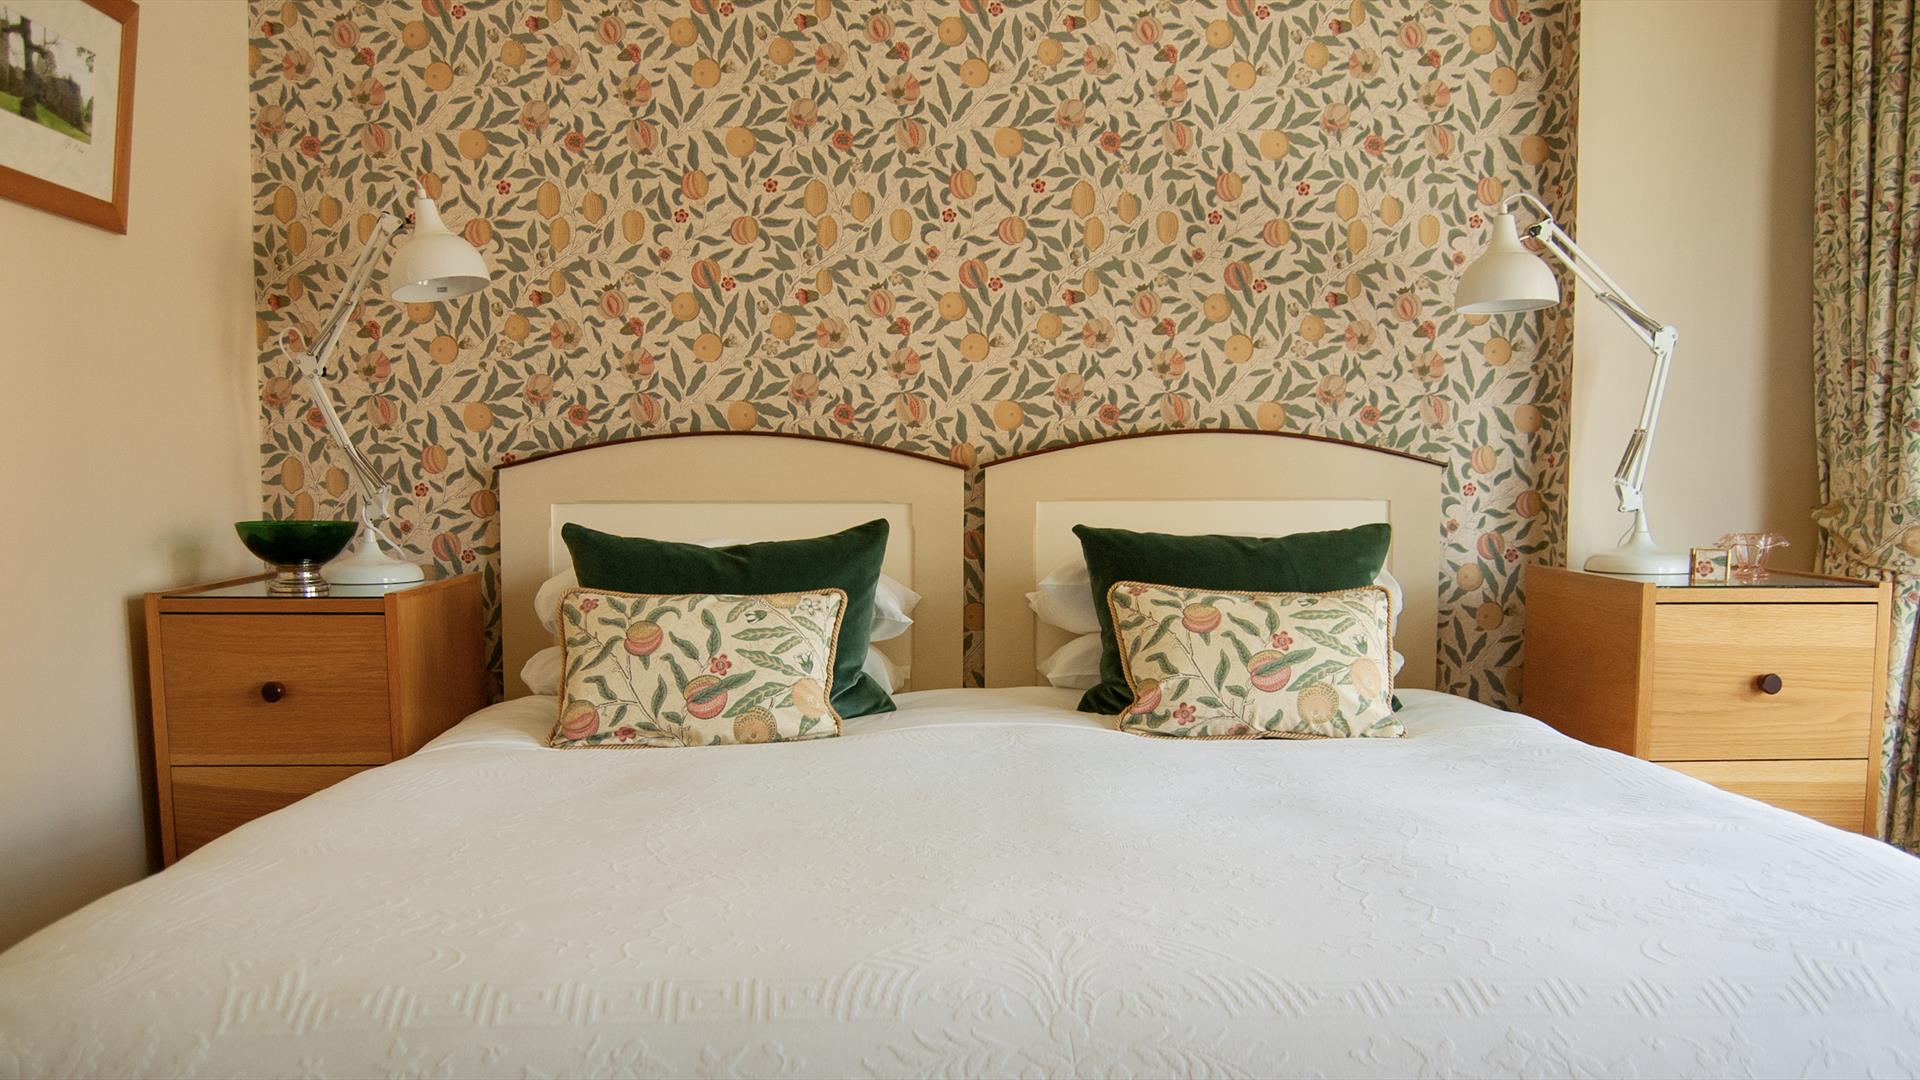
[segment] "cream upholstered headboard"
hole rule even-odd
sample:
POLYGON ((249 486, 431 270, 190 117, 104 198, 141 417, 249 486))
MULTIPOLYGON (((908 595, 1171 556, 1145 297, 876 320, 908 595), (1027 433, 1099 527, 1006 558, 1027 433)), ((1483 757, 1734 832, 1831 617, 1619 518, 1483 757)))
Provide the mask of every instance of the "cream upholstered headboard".
POLYGON ((557 452, 502 465, 499 469, 504 671, 508 696, 527 693, 519 672, 532 653, 552 643, 534 608, 534 595, 545 579, 572 566, 559 532, 570 521, 611 533, 680 541, 794 539, 827 534, 880 517, 892 527, 883 570, 921 594, 909 634, 878 646, 897 662, 910 663, 913 688, 959 687, 962 663, 964 469, 946 461, 907 452, 809 436, 715 432, 645 437, 557 452))
POLYGON ((1396 630, 1396 646, 1407 658, 1396 684, 1427 689, 1435 685, 1440 543, 1440 463, 1401 452, 1310 436, 1263 432, 1150 432, 1043 450, 986 464, 986 685, 1015 686, 1042 683, 1035 666, 1071 635, 1036 620, 1025 597, 1044 576, 1082 559, 1074 524, 1179 534, 1279 535, 1385 521, 1395 532, 1387 566, 1404 590, 1405 608, 1396 630))

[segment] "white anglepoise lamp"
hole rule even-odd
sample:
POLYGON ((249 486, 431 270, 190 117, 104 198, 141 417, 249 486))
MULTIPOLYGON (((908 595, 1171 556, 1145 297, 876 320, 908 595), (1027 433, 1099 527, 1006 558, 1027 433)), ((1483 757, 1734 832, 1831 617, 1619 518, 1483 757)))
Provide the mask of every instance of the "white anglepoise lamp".
MULTIPOLYGON (((378 523, 391 516, 393 488, 354 446, 337 414, 326 378, 328 363, 370 277, 379 252, 403 223, 391 213, 383 213, 354 263, 342 293, 316 337, 312 350, 295 356, 331 436, 346 456, 362 501, 359 510, 361 528, 353 550, 327 564, 321 573, 329 583, 348 585, 380 585, 416 582, 425 578, 421 566, 387 553, 400 549, 382 534, 378 523)), ((404 303, 440 302, 469 294, 486 286, 490 277, 480 253, 445 227, 432 200, 422 191, 415 192, 414 232, 393 256, 387 275, 390 297, 404 303)))
POLYGON ((1486 251, 1465 269, 1456 291, 1455 309, 1470 314, 1491 315, 1530 311, 1559 304, 1561 295, 1553 271, 1524 245, 1515 221, 1514 208, 1522 205, 1539 217, 1524 233, 1586 285, 1655 355, 1639 424, 1630 437, 1613 479, 1620 512, 1634 514, 1632 526, 1615 550, 1591 556, 1584 565, 1587 570, 1608 573, 1646 575, 1686 575, 1688 556, 1661 550, 1651 535, 1643 494, 1648 459, 1678 330, 1649 316, 1557 224, 1546 207, 1534 196, 1523 194, 1507 199, 1491 220, 1492 235, 1486 251))

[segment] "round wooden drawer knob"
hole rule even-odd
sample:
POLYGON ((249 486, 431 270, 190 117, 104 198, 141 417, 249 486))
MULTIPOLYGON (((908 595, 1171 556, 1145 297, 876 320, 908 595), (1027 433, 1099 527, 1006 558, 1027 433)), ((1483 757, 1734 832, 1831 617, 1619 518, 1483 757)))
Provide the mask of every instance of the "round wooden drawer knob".
POLYGON ((1756 677, 1754 682, 1755 688, 1764 693, 1770 695, 1778 694, 1783 687, 1783 681, 1779 675, 1771 673, 1756 677))
POLYGON ((261 686, 260 695, 264 701, 271 703, 278 702, 285 696, 286 690, 284 684, 278 681, 268 681, 261 686))

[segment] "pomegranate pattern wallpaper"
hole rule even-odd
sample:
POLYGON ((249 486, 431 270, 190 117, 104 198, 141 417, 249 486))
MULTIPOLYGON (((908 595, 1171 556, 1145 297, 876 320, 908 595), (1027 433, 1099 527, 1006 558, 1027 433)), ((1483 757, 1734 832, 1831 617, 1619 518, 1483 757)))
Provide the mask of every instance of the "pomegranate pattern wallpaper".
MULTIPOLYGON (((1573 213, 1578 0, 1354 0, 1178 2, 1171 0, 463 0, 251 2, 256 264, 267 514, 347 518, 354 497, 287 351, 311 338, 377 214, 421 183, 492 267, 490 288, 442 307, 367 299, 344 339, 335 390, 351 430, 400 492, 392 531, 421 560, 486 575, 490 606, 497 595, 497 462, 644 433, 728 429, 800 432, 908 448, 969 465, 1040 447, 1144 429, 1241 427, 1327 435, 1442 459, 1445 535, 1399 539, 1444 544, 1439 657, 1443 687, 1500 705, 1518 702, 1522 563, 1563 555, 1571 307, 1486 320, 1450 310, 1457 275, 1484 242, 1484 218, 1508 193, 1535 191, 1567 221, 1573 213)), ((980 499, 974 470, 967 546, 969 671, 980 669, 980 499)))

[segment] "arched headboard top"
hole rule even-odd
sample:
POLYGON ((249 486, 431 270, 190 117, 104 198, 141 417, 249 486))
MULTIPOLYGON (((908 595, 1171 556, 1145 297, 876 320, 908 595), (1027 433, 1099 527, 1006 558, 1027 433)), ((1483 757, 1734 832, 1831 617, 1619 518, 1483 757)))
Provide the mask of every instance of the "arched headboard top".
POLYGON ((499 466, 504 673, 509 695, 526 692, 519 670, 534 652, 552 643, 533 606, 541 582, 572 565, 560 537, 560 528, 571 521, 613 533, 683 541, 795 539, 834 532, 878 517, 892 525, 884 571, 922 595, 909 634, 878 646, 898 662, 908 663, 916 689, 961 685, 965 470, 948 461, 904 451, 810 436, 717 432, 643 437, 538 455, 499 466))
POLYGON ((1394 448, 1307 433, 1236 428, 1180 428, 1127 432, 1079 441, 1045 446, 981 463, 982 470, 1018 462, 1045 455, 1134 440, 1162 438, 1180 438, 1198 435, 1228 435, 1303 441, 1390 456, 1441 468, 1446 464, 1437 459, 1394 448))
POLYGON ((594 451, 627 444, 685 439, 702 440, 724 438, 741 438, 753 440, 790 439, 883 452, 953 469, 965 469, 964 465, 949 459, 908 449, 820 435, 792 432, 749 432, 722 430, 716 431, 667 432, 613 439, 585 445, 559 448, 496 464, 495 471, 517 468, 565 456, 594 451))
POLYGON ((1145 433, 1045 449, 985 466, 986 544, 987 686, 1039 684, 1038 662, 1069 639, 1067 632, 1037 622, 1025 598, 1045 576, 1082 558, 1071 526, 1081 524, 1180 534, 1278 535, 1384 521, 1394 526, 1394 540, 1387 566, 1401 585, 1406 604, 1396 632, 1396 647, 1407 657, 1398 684, 1426 688, 1434 687, 1439 585, 1441 462, 1391 449, 1290 433, 1197 430, 1145 433))

